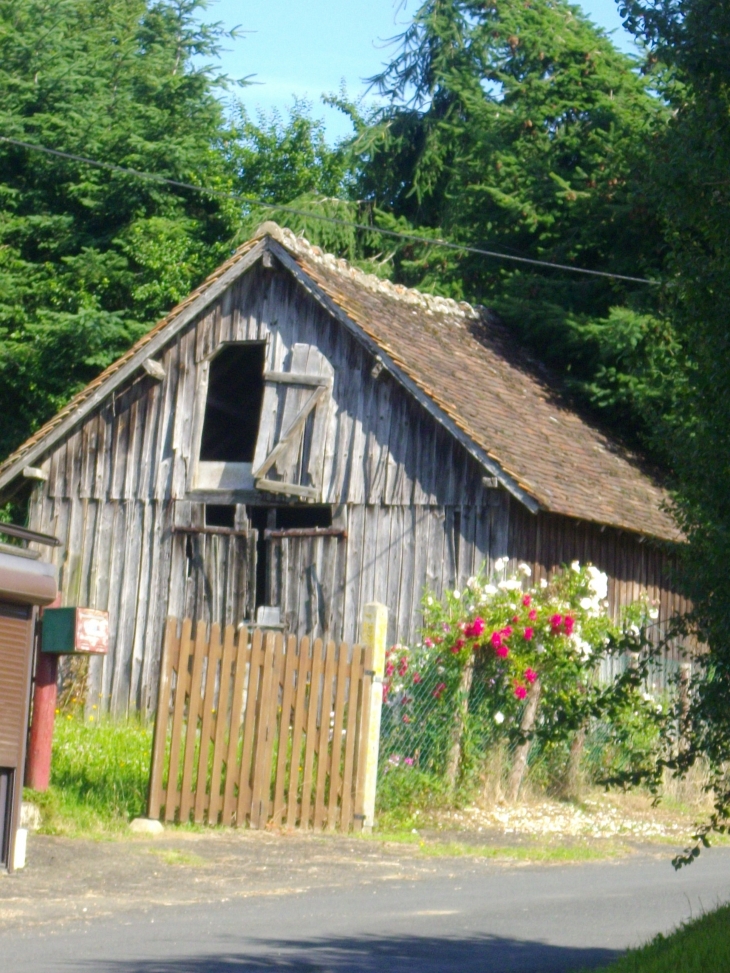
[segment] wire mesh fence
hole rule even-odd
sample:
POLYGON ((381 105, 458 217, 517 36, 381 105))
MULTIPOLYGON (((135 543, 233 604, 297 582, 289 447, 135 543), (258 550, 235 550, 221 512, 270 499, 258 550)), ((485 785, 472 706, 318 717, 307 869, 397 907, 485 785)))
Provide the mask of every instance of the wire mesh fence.
MULTIPOLYGON (((419 658, 417 652, 391 651, 386 667, 381 728, 379 773, 381 780, 414 771, 427 776, 439 787, 467 796, 476 789, 484 790, 491 776, 493 796, 500 796, 500 780, 507 777, 517 742, 508 734, 506 720, 519 725, 519 709, 506 717, 499 709, 499 699, 490 670, 476 663, 470 677, 455 686, 445 669, 419 658)), ((570 796, 579 776, 581 782, 601 782, 629 770, 638 753, 652 746, 647 727, 592 721, 581 731, 555 739, 537 729, 529 751, 527 780, 532 788, 557 795, 570 796)), ((648 688, 666 701, 672 680, 664 669, 658 674, 650 674, 648 688)))

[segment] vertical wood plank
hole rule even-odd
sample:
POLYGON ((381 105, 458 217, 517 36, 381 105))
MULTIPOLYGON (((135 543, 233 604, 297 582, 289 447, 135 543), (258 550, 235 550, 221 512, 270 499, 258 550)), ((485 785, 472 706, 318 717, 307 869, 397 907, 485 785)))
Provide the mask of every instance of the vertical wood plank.
POLYGON ((201 690, 203 663, 207 653, 207 626, 200 620, 196 624, 196 632, 193 661, 193 667, 189 697, 188 711, 180 805, 180 824, 188 821, 193 801, 192 789, 196 743, 198 732, 198 720, 202 703, 201 696, 201 690))
MULTIPOLYGON (((286 645, 286 654, 283 684, 281 714, 279 723, 277 765, 274 792, 274 801, 272 822, 276 827, 281 825, 286 806, 284 799, 287 763, 289 755, 289 742, 292 724, 292 703, 294 696, 294 683, 299 657, 297 653, 297 640, 295 636, 289 636, 286 645)), ((292 747, 291 756, 290 780, 296 764, 298 768, 298 758, 292 747)))
POLYGON ((310 825, 313 763, 316 749, 317 718, 320 693, 320 683, 322 671, 322 656, 323 644, 321 638, 314 641, 310 686, 307 704, 305 750, 303 770, 302 797, 300 819, 300 828, 307 829, 310 825))
POLYGON ((220 635, 220 627, 218 623, 214 623, 211 627, 207 658, 207 664, 205 680, 205 690, 202 705, 203 710, 202 715, 200 745, 194 809, 194 821, 199 824, 203 822, 204 815, 208 804, 208 762, 211 740, 211 728, 213 721, 213 712, 215 691, 218 673, 217 671, 222 649, 220 635))
POLYGON ((259 685, 263 658, 262 647, 263 638, 261 630, 257 629, 253 632, 245 708, 245 712, 241 762, 239 777, 239 787, 236 811, 236 824, 242 827, 251 809, 251 760, 253 748, 257 711, 260 705, 260 694, 259 685))
POLYGON ((286 823, 288 828, 294 828, 297 819, 298 793, 302 736, 306 714, 306 705, 308 678, 311 668, 310 641, 308 637, 303 637, 299 643, 297 675, 296 697, 293 720, 291 762, 289 777, 289 787, 287 803, 287 816, 286 823))
POLYGON ((176 813, 179 795, 178 790, 178 777, 186 693, 189 685, 189 663, 192 647, 191 634, 192 622, 189 618, 183 621, 177 672, 177 678, 171 735, 169 769, 168 774, 167 791, 165 801, 165 821, 169 822, 174 821, 176 813))
POLYGON ((211 774, 210 797, 208 812, 208 824, 217 825, 222 803, 221 782, 226 727, 231 725, 233 715, 229 708, 229 700, 234 651, 235 627, 229 624, 225 629, 224 634, 220 677, 215 724, 213 757, 211 774))
POLYGON ((250 824, 252 828, 260 828, 265 824, 268 813, 271 768, 267 756, 270 751, 271 734, 270 719, 273 697, 278 695, 278 685, 276 677, 277 638, 269 631, 264 638, 264 659, 257 704, 254 759, 251 777, 251 791, 250 824))
POLYGON ((226 763, 226 774, 222 818, 222 823, 228 827, 232 822, 236 807, 235 785, 240 779, 240 771, 238 761, 238 745, 240 728, 243 717, 244 693, 246 684, 247 670, 250 666, 251 651, 248 629, 243 625, 239 630, 235 668, 234 684, 231 702, 229 739, 226 763))
POLYGON ((164 798, 163 779, 169 721, 171 673, 179 653, 180 641, 177 630, 177 619, 169 618, 167 622, 163 647, 163 656, 160 671, 158 690, 158 699, 154 731, 148 801, 148 817, 155 820, 159 817, 161 805, 164 798))
POLYGON ((338 821, 338 798, 340 798, 341 776, 342 742, 347 681, 350 670, 348 657, 349 653, 349 646, 345 643, 341 643, 339 647, 339 655, 337 669, 333 732, 330 763, 330 779, 329 798, 327 810, 327 827, 331 832, 336 828, 338 821))
POLYGON ((352 646, 352 656, 350 668, 349 690, 347 700, 347 715, 345 741, 345 753, 342 777, 342 791, 340 815, 340 829, 345 832, 351 829, 353 824, 352 816, 353 812, 353 775, 355 763, 355 749, 359 720, 360 698, 362 682, 362 647, 359 643, 352 646))
POLYGON ((326 651, 318 745, 317 746, 318 759, 313 828, 320 831, 323 826, 325 814, 325 798, 326 780, 330 770, 330 754, 329 740, 336 646, 332 640, 327 643, 326 651))

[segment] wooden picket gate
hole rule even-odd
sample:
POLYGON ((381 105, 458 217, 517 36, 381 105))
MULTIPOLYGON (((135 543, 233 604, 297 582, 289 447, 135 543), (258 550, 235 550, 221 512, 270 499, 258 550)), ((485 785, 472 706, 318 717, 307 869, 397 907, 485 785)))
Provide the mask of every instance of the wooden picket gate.
POLYGON ((372 689, 372 647, 311 640, 253 629, 226 627, 222 639, 219 625, 196 624, 194 640, 192 621, 167 619, 153 746, 148 816, 171 821, 262 827, 266 825, 320 829, 361 829, 362 823, 372 689))

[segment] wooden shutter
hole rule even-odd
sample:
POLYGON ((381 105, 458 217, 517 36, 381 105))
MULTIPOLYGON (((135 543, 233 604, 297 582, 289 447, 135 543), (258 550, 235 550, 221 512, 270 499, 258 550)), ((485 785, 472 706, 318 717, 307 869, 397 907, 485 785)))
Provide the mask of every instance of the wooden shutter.
POLYGON ((264 373, 265 387, 261 418, 253 465, 253 478, 256 489, 272 493, 279 493, 316 501, 322 497, 322 475, 327 418, 333 379, 332 366, 314 345, 295 344, 292 353, 290 370, 283 372, 268 371, 264 373))

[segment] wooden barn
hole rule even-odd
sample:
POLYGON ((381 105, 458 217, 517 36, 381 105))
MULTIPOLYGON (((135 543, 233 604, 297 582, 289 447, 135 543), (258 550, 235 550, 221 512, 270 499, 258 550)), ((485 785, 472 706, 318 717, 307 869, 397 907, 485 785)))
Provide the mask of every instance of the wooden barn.
POLYGON ((91 660, 90 691, 114 711, 153 710, 164 625, 167 615, 237 623, 251 619, 288 631, 355 641, 363 605, 375 599, 389 606, 391 641, 410 642, 417 639, 422 592, 462 585, 482 562, 503 556, 532 563, 538 576, 574 559, 591 561, 608 573, 613 611, 645 591, 661 605, 661 621, 685 605, 668 574, 676 528, 663 507, 664 493, 638 461, 565 404, 547 372, 517 348, 507 332, 486 311, 391 284, 358 270, 268 222, 235 255, 0 466, 0 500, 27 491, 30 527, 62 541, 53 552, 64 604, 109 609, 111 633, 108 657, 91 660))

